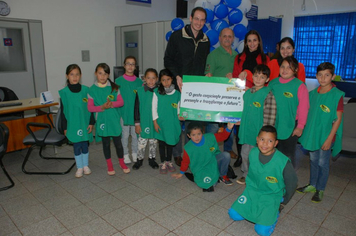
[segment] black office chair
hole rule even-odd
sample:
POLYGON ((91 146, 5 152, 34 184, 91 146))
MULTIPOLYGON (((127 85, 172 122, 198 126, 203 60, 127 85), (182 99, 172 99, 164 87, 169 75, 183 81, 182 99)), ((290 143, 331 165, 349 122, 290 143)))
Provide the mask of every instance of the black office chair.
POLYGON ((5 187, 0 188, 0 191, 6 190, 13 187, 15 185, 13 181, 7 172, 3 163, 2 160, 7 150, 7 146, 9 135, 9 130, 7 126, 5 124, 1 123, 0 124, 0 165, 4 173, 8 179, 11 183, 12 184, 5 187))
MULTIPOLYGON (((119 77, 122 76, 125 72, 125 70, 123 66, 114 66, 113 69, 113 75, 114 80, 119 77)), ((134 75, 137 77, 139 77, 139 68, 137 65, 136 68, 134 72, 134 75)))
MULTIPOLYGON (((19 99, 13 90, 10 89, 5 87, 0 87, 0 102, 7 101, 19 100, 19 99)), ((0 115, 0 121, 4 121, 13 120, 17 119, 24 118, 24 112, 15 112, 17 113, 13 113, 2 115, 0 115)))
POLYGON ((63 172, 31 172, 26 170, 25 167, 31 154, 32 150, 36 147, 40 147, 39 156, 44 159, 48 159, 51 160, 55 159, 74 160, 74 157, 46 157, 42 155, 43 148, 48 145, 60 146, 68 142, 68 141, 61 126, 61 120, 62 106, 58 110, 56 117, 56 125, 53 125, 48 113, 48 118, 51 124, 30 122, 25 126, 30 134, 23 139, 23 143, 26 145, 31 145, 27 153, 22 165, 22 171, 27 174, 53 175, 63 175, 69 173, 75 165, 75 161, 70 167, 70 168, 63 172), (42 129, 35 131, 32 130, 35 128, 42 128, 42 129))

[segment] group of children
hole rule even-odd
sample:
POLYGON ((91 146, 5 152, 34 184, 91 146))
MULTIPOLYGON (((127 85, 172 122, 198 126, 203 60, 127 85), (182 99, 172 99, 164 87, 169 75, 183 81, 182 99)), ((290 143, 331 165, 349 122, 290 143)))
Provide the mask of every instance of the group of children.
MULTIPOLYGON (((255 230, 260 235, 270 235, 273 231, 278 219, 280 209, 289 202, 297 187, 295 152, 298 140, 310 154, 310 183, 296 190, 301 193, 314 192, 312 202, 318 202, 322 200, 329 173, 329 160, 331 154, 335 156, 341 149, 343 98, 344 94, 333 85, 334 67, 331 63, 323 63, 318 66, 316 78, 320 84, 318 88, 308 93, 306 85, 297 78, 298 68, 298 61, 293 57, 288 56, 282 60, 279 77, 270 81, 270 69, 265 65, 257 65, 253 71, 254 86, 246 91, 243 97, 244 105, 239 134, 239 142, 242 146, 242 166, 243 176, 236 182, 247 185, 244 191, 230 208, 229 215, 234 220, 247 220, 256 223, 255 230)), ((111 138, 115 146, 120 166, 125 173, 131 172, 126 164, 131 162, 128 152, 128 140, 131 135, 132 159, 135 163, 132 169, 138 169, 142 166, 146 145, 149 144, 149 165, 155 169, 159 168, 161 173, 174 172, 175 168, 171 161, 173 147, 178 143, 181 131, 179 114, 180 92, 175 89, 172 73, 166 69, 161 70, 159 76, 155 69, 147 69, 144 75, 144 83, 134 75, 136 61, 135 57, 127 57, 124 62, 125 74, 113 82, 109 79, 110 67, 103 62, 94 69, 97 80, 90 88, 80 84, 81 72, 78 65, 69 65, 66 72, 67 86, 59 92, 67 124, 66 135, 73 144, 77 167, 76 178, 91 173, 88 164, 88 144, 93 138, 91 131, 95 122, 95 139, 102 142, 109 175, 115 175, 111 159, 110 144, 111 138), (157 142, 161 161, 159 165, 155 162, 157 142)), ((184 154, 179 173, 171 174, 176 178, 186 176, 206 192, 214 191, 214 187, 217 182, 227 183, 226 173, 229 163, 224 163, 218 144, 229 136, 234 124, 229 123, 223 133, 211 134, 203 134, 203 125, 199 122, 190 122, 187 128, 187 134, 190 140, 184 147, 184 154), (192 173, 187 173, 188 166, 192 173)))
POLYGON ((149 143, 149 165, 155 169, 160 168, 160 173, 165 174, 169 171, 174 172, 175 168, 171 161, 173 146, 177 144, 180 134, 179 112, 180 92, 174 89, 172 73, 165 68, 158 74, 154 68, 147 69, 144 75, 144 83, 134 75, 136 67, 136 59, 132 56, 127 56, 124 61, 125 73, 113 82, 110 78, 110 67, 104 63, 98 64, 95 70, 96 81, 90 88, 80 84, 81 70, 79 66, 75 64, 69 65, 66 70, 67 86, 59 91, 65 122, 65 133, 69 141, 73 143, 75 157, 77 168, 75 176, 78 178, 91 173, 88 162, 88 143, 93 140, 92 130, 95 123, 95 141, 102 141, 103 150, 107 165, 107 174, 114 176, 115 172, 111 158, 110 142, 113 141, 120 166, 124 173, 131 172, 126 164, 131 163, 128 150, 131 149, 131 156, 134 163, 133 169, 139 169, 142 165, 147 143, 149 143), (159 143, 159 151, 162 164, 158 165, 155 160, 156 156, 157 139, 159 143), (131 135, 131 147, 127 144, 131 135))

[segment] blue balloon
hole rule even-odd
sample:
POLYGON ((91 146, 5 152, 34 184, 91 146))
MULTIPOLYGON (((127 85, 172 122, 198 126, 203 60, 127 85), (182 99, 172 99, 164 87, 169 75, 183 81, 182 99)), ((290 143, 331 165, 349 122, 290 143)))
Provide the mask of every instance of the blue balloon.
POLYGON ((206 23, 208 23, 212 22, 214 18, 214 14, 213 10, 205 8, 207 15, 206 19, 206 23))
POLYGON ((173 32, 174 31, 169 31, 167 32, 165 37, 168 42, 170 37, 173 32))
POLYGON ((225 18, 228 14, 228 7, 226 5, 222 4, 219 4, 214 7, 215 16, 220 19, 221 19, 225 18))
POLYGON ((235 24, 240 23, 243 18, 243 14, 241 10, 237 9, 234 9, 229 12, 228 17, 230 25, 231 25, 235 24))
POLYGON ((214 21, 211 24, 211 29, 216 30, 219 34, 221 30, 228 27, 229 26, 227 22, 224 20, 220 20, 218 19, 214 21))
POLYGON ((178 18, 176 18, 172 20, 171 25, 172 30, 175 31, 182 29, 184 27, 184 23, 182 19, 178 18))
POLYGON ((210 48, 210 52, 211 52, 216 49, 212 46, 210 48))
POLYGON ((242 0, 224 0, 224 2, 228 7, 232 8, 236 8, 241 5, 242 0))
POLYGON ((205 34, 209 29, 205 23, 202 29, 202 30, 205 34))
POLYGON ((235 36, 236 37, 240 39, 238 40, 243 40, 247 32, 247 28, 243 25, 241 24, 237 24, 233 29, 235 36))
POLYGON ((216 31, 212 29, 210 31, 209 29, 206 33, 206 34, 208 37, 210 41, 210 45, 215 45, 219 40, 219 33, 216 31))

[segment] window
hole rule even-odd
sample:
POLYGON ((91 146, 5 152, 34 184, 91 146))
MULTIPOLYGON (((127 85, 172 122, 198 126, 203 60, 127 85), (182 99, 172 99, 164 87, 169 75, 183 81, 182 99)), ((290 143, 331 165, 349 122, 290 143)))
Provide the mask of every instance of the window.
POLYGON ((356 12, 352 12, 349 13, 321 15, 309 16, 295 17, 294 30, 294 39, 296 48, 294 55, 300 62, 304 64, 307 78, 315 78, 317 66, 323 62, 330 62, 335 65, 335 74, 340 75, 343 79, 356 80, 356 12))

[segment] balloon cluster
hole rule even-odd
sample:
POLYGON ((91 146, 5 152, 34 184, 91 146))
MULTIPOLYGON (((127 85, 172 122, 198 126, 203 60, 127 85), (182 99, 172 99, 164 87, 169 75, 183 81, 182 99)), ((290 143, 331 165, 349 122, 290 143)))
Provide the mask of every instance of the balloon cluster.
MULTIPOLYGON (((248 21, 244 14, 251 9, 251 0, 197 0, 195 3, 195 7, 204 7, 207 13, 206 23, 203 28, 203 32, 208 36, 212 45, 210 51, 211 51, 220 46, 219 41, 219 34, 221 30, 225 28, 229 28, 233 30, 235 35, 234 41, 232 45, 233 50, 235 50, 239 53, 243 52, 244 44, 244 38, 247 32, 248 21)), ((174 18, 171 23, 171 27, 173 31, 168 31, 166 34, 166 40, 168 41, 171 34, 175 31, 182 29, 184 26, 183 20, 179 18, 174 18)))

